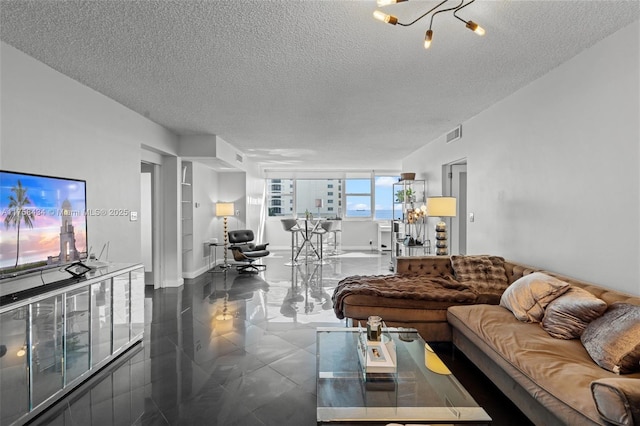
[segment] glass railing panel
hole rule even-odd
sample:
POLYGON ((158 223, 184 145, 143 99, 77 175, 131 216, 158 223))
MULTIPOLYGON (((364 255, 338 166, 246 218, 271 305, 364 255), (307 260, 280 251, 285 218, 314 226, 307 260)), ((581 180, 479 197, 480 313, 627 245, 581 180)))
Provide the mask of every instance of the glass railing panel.
POLYGON ((65 356, 65 367, 66 373, 65 380, 65 384, 69 383, 87 371, 90 367, 89 363, 90 339, 89 335, 90 323, 89 298, 89 289, 85 287, 67 293, 65 302, 66 312, 65 356))
MULTIPOLYGON (((10 300, 3 299, 0 304, 0 424, 20 424, 32 418, 34 413, 45 408, 65 393, 65 386, 75 386, 84 378, 90 376, 94 367, 102 366, 113 359, 112 355, 120 352, 142 338, 145 323, 144 272, 142 267, 121 269, 121 273, 115 276, 110 275, 119 271, 114 265, 114 271, 101 270, 94 273, 95 277, 88 279, 85 283, 79 281, 43 289, 39 292, 22 293, 10 300)), ((115 389, 101 389, 110 393, 115 389)))
POLYGON ((91 285, 91 352, 92 366, 94 366, 111 355, 112 351, 111 339, 112 319, 111 290, 111 279, 108 279, 91 285))
POLYGON ((0 315, 0 408, 0 424, 10 424, 29 409, 28 364, 28 306, 23 306, 0 315))
POLYGON ((144 329, 144 312, 145 306, 144 293, 145 289, 144 276, 144 268, 140 268, 131 272, 131 282, 130 286, 131 292, 131 338, 132 338, 143 333, 144 329))
POLYGON ((129 274, 127 273, 113 278, 112 298, 113 302, 113 347, 115 351, 129 342, 130 338, 130 293, 129 274))
POLYGON ((33 341, 32 348, 32 407, 38 405, 63 387, 63 307, 62 300, 64 295, 57 295, 31 304, 32 320, 32 337, 33 341))

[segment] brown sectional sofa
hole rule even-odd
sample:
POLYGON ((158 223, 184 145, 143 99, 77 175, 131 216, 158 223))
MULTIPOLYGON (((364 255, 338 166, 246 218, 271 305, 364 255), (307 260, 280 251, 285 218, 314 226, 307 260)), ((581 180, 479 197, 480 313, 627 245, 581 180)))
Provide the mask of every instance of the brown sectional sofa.
MULTIPOLYGON (((340 300, 339 306, 333 306, 339 318, 348 318, 356 322, 366 321, 369 315, 380 315, 388 326, 415 328, 426 341, 452 341, 451 327, 447 321, 447 309, 451 306, 482 303, 493 304, 498 304, 500 300, 500 295, 483 294, 479 295, 475 294, 471 297, 453 297, 449 300, 426 300, 414 298, 399 299, 386 297, 382 295, 364 295, 360 293, 354 293, 346 296, 340 300)), ((396 265, 396 277, 413 277, 417 275, 423 280, 448 277, 454 279, 455 275, 449 256, 425 256, 423 257, 398 257, 396 265)), ((505 266, 508 282, 512 283, 526 273, 534 271, 528 267, 509 262, 505 266)), ((353 277, 356 282, 361 277, 353 277)))
MULTIPOLYGON (((355 321, 365 321, 369 315, 380 315, 388 325, 416 328, 426 341, 450 341, 489 377, 536 425, 601 425, 616 424, 627 425, 640 424, 640 372, 622 375, 617 375, 598 366, 592 359, 579 339, 565 340, 552 337, 537 323, 520 322, 507 308, 499 306, 500 298, 493 295, 477 295, 476 300, 463 302, 421 300, 414 298, 402 299, 373 295, 346 294, 340 301, 340 306, 335 306, 337 312, 355 321), (595 380, 600 397, 596 406, 591 385, 595 380), (606 385, 613 384, 609 393, 600 390, 610 390, 606 385), (619 389, 628 389, 626 394, 619 389)), ((631 296, 582 281, 515 262, 505 261, 504 267, 509 285, 525 275, 539 271, 586 290, 607 303, 622 302, 640 306, 640 297, 631 296)), ((398 257, 395 279, 423 277, 427 281, 433 278, 456 277, 449 256, 398 257)))

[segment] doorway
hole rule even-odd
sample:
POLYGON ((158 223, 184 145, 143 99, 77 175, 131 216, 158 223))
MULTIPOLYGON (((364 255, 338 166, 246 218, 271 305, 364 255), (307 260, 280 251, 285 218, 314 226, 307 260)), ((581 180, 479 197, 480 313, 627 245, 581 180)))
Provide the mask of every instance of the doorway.
POLYGON ((443 173, 446 179, 443 179, 443 195, 454 197, 457 201, 457 215, 451 218, 449 225, 449 254, 467 254, 467 223, 466 219, 467 215, 467 165, 466 158, 443 166, 443 173))

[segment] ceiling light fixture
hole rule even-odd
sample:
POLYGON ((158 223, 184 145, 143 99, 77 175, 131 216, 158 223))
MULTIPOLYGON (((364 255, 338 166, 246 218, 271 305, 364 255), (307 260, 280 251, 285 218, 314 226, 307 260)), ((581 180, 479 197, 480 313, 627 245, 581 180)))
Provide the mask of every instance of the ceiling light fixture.
POLYGON ((431 46, 433 31, 430 29, 426 31, 424 43, 424 48, 427 49, 431 46))
POLYGON ((377 0, 377 5, 380 7, 382 7, 387 5, 394 4, 406 1, 408 0, 377 0))
MULTIPOLYGON (((465 3, 465 0, 461 0, 457 6, 445 9, 437 10, 449 0, 444 0, 438 4, 414 20, 408 23, 403 23, 399 21, 397 17, 383 12, 379 10, 374 11, 373 15, 375 19, 394 25, 398 25, 407 27, 412 25, 430 14, 431 16, 429 28, 425 35, 424 44, 424 48, 428 49, 431 45, 433 37, 433 33, 432 28, 434 16, 442 12, 453 11, 453 16, 467 25, 465 26, 477 34, 481 36, 485 34, 485 30, 472 20, 467 21, 456 15, 462 9, 475 2, 475 0, 471 0, 465 3)), ((409 0, 376 0, 379 7, 387 6, 393 4, 407 1, 409 0)))
POLYGON ((475 33, 481 36, 485 35, 485 30, 480 26, 476 23, 470 20, 466 21, 458 16, 457 17, 457 12, 458 12, 465 7, 466 7, 475 1, 476 0, 471 0, 469 3, 462 5, 456 9, 453 13, 454 17, 463 22, 467 25, 465 26, 475 33))

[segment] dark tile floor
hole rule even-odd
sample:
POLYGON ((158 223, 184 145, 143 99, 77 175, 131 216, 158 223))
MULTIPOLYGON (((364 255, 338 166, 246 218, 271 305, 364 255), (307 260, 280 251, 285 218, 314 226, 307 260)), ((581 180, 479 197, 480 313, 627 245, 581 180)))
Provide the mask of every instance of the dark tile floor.
MULTIPOLYGON (((276 252, 264 260, 267 270, 256 275, 239 275, 232 268, 225 273, 207 273, 176 289, 147 289, 145 301, 145 333, 143 344, 136 346, 108 368, 73 392, 34 421, 35 424, 68 425, 316 425, 315 350, 315 326, 343 326, 332 311, 331 294, 339 280, 351 274, 389 274, 389 255, 372 252, 347 252, 322 266, 310 263, 294 267, 285 266, 288 252, 276 252)), ((441 345, 436 348, 457 377, 494 420, 494 425, 527 425, 529 421, 458 351, 453 358, 451 345, 441 345)))

